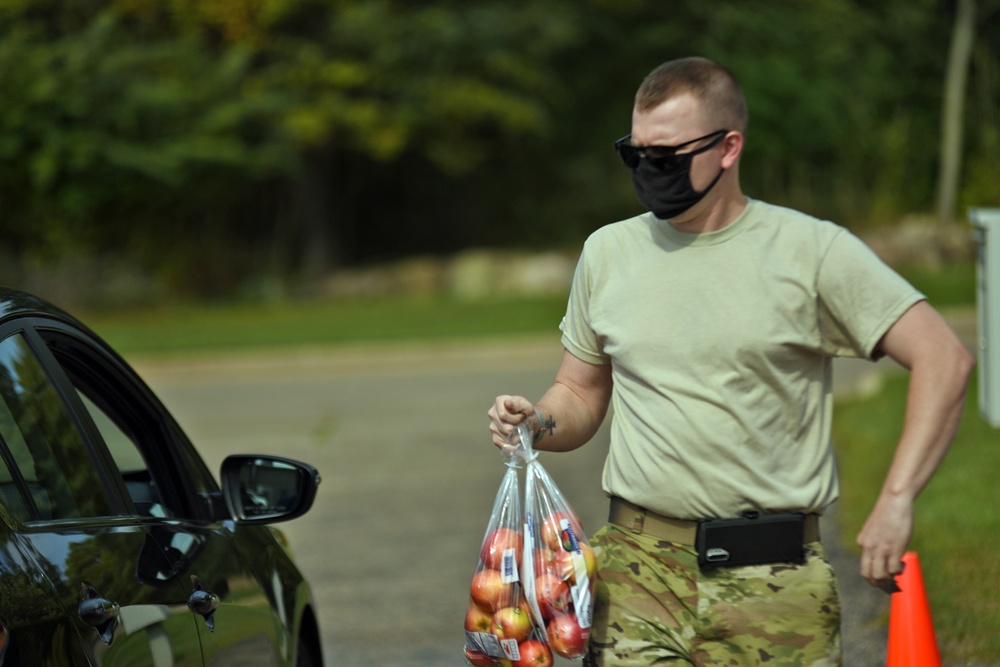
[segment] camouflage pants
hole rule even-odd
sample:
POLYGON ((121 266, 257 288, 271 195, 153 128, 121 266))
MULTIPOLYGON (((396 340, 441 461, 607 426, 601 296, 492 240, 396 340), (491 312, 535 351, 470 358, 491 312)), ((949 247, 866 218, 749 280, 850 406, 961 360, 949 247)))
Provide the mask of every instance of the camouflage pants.
POLYGON ((634 667, 665 664, 789 667, 831 667, 841 665, 839 595, 834 575, 819 542, 806 545, 807 561, 801 565, 780 564, 726 568, 700 572, 694 547, 674 544, 608 523, 591 540, 597 556, 598 568, 590 652, 584 663, 585 667, 634 667))

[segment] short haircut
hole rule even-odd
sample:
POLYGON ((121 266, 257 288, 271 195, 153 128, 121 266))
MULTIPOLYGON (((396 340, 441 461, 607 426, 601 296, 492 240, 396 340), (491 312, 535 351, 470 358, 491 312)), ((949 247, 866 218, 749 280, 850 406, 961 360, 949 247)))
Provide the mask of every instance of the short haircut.
POLYGON ((690 57, 669 61, 654 69, 643 81, 635 96, 635 109, 646 113, 671 98, 684 94, 691 94, 698 100, 704 113, 717 129, 737 130, 745 134, 748 126, 748 113, 745 97, 739 83, 728 69, 708 59, 699 57, 690 57))

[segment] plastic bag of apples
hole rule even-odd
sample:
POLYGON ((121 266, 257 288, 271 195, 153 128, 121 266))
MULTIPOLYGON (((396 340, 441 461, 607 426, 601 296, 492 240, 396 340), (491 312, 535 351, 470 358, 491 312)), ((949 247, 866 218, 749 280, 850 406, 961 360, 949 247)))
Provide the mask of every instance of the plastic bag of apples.
POLYGON ((470 601, 465 623, 466 635, 465 655, 468 663, 477 667, 551 667, 554 653, 569 659, 580 659, 586 652, 591 618, 595 560, 578 517, 541 464, 531 446, 531 436, 521 427, 514 442, 520 441, 518 448, 506 461, 508 467, 495 501, 472 582, 470 601), (521 512, 517 473, 522 461, 527 461, 524 513, 521 512))
POLYGON ((523 552, 523 522, 517 470, 523 462, 517 455, 511 455, 506 458, 507 469, 496 497, 481 548, 479 558, 470 589, 470 600, 465 622, 466 636, 465 657, 470 664, 476 666, 501 667, 534 663, 524 661, 541 649, 551 658, 548 648, 539 639, 540 634, 533 621, 521 581, 521 568, 523 552))
POLYGON ((551 650, 564 658, 579 659, 586 655, 592 616, 592 603, 595 580, 596 560, 578 517, 555 483, 533 454, 528 459, 526 472, 523 574, 527 599, 537 625, 545 628, 545 637, 551 650))

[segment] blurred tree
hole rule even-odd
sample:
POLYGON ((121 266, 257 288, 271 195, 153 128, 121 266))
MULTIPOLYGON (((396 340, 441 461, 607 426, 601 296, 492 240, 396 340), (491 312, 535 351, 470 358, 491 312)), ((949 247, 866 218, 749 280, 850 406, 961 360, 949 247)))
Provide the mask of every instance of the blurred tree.
MULTIPOLYGON (((932 211, 940 154, 931 148, 941 127, 940 102, 951 23, 942 0, 759 0, 653 3, 636 0, 550 0, 542 2, 432 0, 0 0, 0 232, 0 268, 6 276, 24 266, 85 253, 153 268, 175 290, 228 294, 251 276, 317 276, 338 265, 416 253, 449 253, 471 245, 572 246, 596 226, 640 210, 610 142, 628 131, 633 95, 642 77, 663 60, 698 53, 714 58, 735 70, 752 106, 744 176, 748 193, 853 225, 894 220, 911 211, 932 211)), ((970 55, 964 160, 958 198, 982 201, 996 192, 998 31, 994 0, 975 0, 979 5, 978 36, 970 55)))
MULTIPOLYGON (((284 270, 295 264, 316 275, 351 255, 342 248, 353 221, 339 217, 337 156, 349 152, 380 163, 415 155, 447 176, 462 175, 484 163, 505 142, 543 135, 553 122, 545 105, 546 90, 557 87, 549 56, 576 37, 569 1, 554 0, 541 7, 531 3, 418 3, 346 0, 219 0, 162 4, 78 0, 65 8, 44 0, 25 0, 0 7, 0 95, 11 102, 0 113, 3 202, 12 258, 79 250, 80 242, 104 249, 129 249, 162 263, 177 281, 204 284, 206 275, 225 266, 224 252, 238 256, 243 246, 271 245, 268 256, 284 270), (270 211, 270 221, 261 218, 260 207, 270 211)), ((381 195, 393 198, 391 185, 381 195)))
POLYGON ((941 123, 940 142, 941 165, 937 191, 937 217, 939 226, 945 226, 951 223, 955 207, 962 153, 962 142, 964 131, 964 114, 966 94, 966 84, 975 35, 976 19, 976 0, 957 0, 944 84, 943 106, 941 123))
POLYGON ((50 38, 50 15, 24 15, 21 21, 2 22, 6 35, 0 42, 0 94, 6 102, 0 109, 0 194, 5 232, 15 243, 7 248, 13 261, 29 261, 36 256, 62 256, 83 251, 139 252, 148 247, 154 260, 167 257, 168 242, 226 210, 250 181, 285 171, 298 160, 294 148, 271 129, 268 119, 276 100, 240 94, 252 61, 248 51, 236 47, 217 54, 186 38, 144 41, 137 39, 121 15, 105 9, 78 31, 50 38))
POLYGON ((997 114, 1000 100, 1000 0, 962 0, 957 3, 949 2, 954 18, 951 47, 949 51, 947 76, 944 81, 944 100, 942 105, 940 163, 936 204, 939 225, 948 224, 956 215, 959 202, 966 206, 1000 206, 1000 161, 996 158, 1000 150, 1000 119, 997 114))
POLYGON ((919 116, 927 106, 909 103, 918 96, 922 78, 936 71, 935 61, 915 45, 932 37, 928 11, 935 0, 871 3, 848 0, 821 0, 814 2, 752 0, 720 6, 701 6, 708 27, 700 42, 700 51, 730 65, 746 90, 751 117, 744 171, 748 192, 852 224, 899 210, 900 203, 921 193, 920 157, 911 161, 909 155, 930 120, 919 116))
MULTIPOLYGON (((291 196, 291 210, 301 212, 284 238, 297 239, 302 252, 290 247, 283 254, 303 261, 306 273, 315 274, 352 256, 351 239, 357 237, 356 221, 337 215, 343 201, 334 197, 355 164, 343 156, 355 156, 360 162, 398 163, 404 179, 411 168, 431 167, 445 179, 456 179, 484 166, 507 144, 538 139, 549 132, 554 119, 546 101, 559 82, 551 66, 552 55, 577 38, 571 4, 558 0, 544 4, 495 2, 467 3, 405 3, 386 0, 338 1, 336 12, 308 44, 276 50, 249 84, 280 91, 284 98, 296 100, 281 121, 305 148, 306 162, 291 196)), ((386 180, 378 183, 373 195, 393 202, 401 184, 386 180)), ((408 214, 404 204, 395 214, 408 214)))

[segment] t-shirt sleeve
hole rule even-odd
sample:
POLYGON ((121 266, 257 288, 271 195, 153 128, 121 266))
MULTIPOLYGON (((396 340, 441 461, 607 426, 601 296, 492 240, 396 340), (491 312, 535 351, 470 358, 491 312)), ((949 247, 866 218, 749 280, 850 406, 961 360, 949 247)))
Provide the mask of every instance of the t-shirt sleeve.
POLYGON ((602 344, 598 336, 591 327, 589 315, 591 291, 593 284, 587 261, 587 252, 585 247, 576 267, 572 284, 566 313, 560 325, 562 344, 570 354, 588 363, 602 365, 610 363, 610 358, 604 353, 602 344))
POLYGON ((845 229, 834 237, 821 262, 817 279, 820 327, 823 350, 833 356, 854 357, 874 359, 881 356, 876 349, 877 344, 893 324, 911 307, 925 297, 885 263, 861 240, 845 229))

